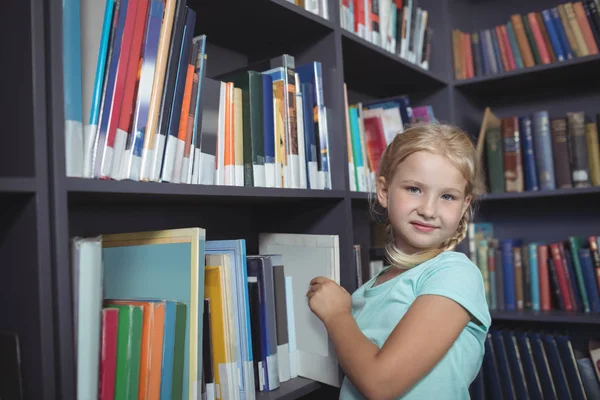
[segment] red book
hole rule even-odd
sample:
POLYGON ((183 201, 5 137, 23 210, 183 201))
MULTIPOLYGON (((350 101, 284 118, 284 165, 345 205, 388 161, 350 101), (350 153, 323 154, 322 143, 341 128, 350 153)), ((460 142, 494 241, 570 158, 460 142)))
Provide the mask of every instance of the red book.
POLYGON ((571 290, 569 288, 569 283, 567 279, 566 270, 566 266, 563 260, 564 260, 560 249, 560 243, 553 243, 549 245, 550 249, 551 256, 555 265, 556 273, 558 281, 560 293, 566 311, 574 311, 575 307, 572 298, 571 290))
POLYGON ((128 136, 131 132, 131 123, 134 110, 135 100, 142 64, 141 53, 148 13, 148 0, 138 0, 138 5, 132 35, 132 39, 121 101, 121 106, 119 112, 119 118, 113 138, 113 160, 112 167, 107 164, 107 169, 103 169, 103 173, 108 172, 109 176, 101 176, 101 178, 110 177, 114 179, 119 179, 120 175, 121 163, 126 146, 128 136))
POLYGON ((541 311, 551 311, 551 297, 550 282, 548 266, 548 246, 544 245, 537 245, 538 271, 539 286, 540 296, 540 307, 541 311))
POLYGON ((102 313, 101 348, 99 375, 99 400, 114 400, 117 345, 118 319, 118 314, 119 310, 116 308, 103 308, 102 313))

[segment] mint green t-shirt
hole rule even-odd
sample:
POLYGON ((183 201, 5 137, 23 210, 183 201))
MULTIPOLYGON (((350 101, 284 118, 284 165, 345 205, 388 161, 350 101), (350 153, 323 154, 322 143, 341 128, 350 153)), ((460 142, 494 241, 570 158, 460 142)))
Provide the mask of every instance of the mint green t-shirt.
MULTIPOLYGON (((401 397, 404 400, 416 400, 449 399, 454 400, 469 399, 469 386, 477 375, 483 361, 485 340, 491 321, 485 293, 483 278, 479 269, 467 256, 459 252, 447 251, 373 288, 376 277, 372 278, 352 294, 352 314, 363 334, 380 348, 414 301, 419 295, 430 294, 448 297, 463 306, 472 316, 471 320, 445 355, 434 368, 401 397)), ((352 400, 365 399, 345 376, 340 393, 340 400, 352 400)), ((397 374, 403 374, 400 369, 397 374)))

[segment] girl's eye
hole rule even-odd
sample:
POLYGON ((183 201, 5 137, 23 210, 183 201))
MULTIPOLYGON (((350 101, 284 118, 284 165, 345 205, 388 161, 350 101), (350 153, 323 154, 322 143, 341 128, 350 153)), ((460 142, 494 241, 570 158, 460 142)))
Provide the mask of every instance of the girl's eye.
POLYGON ((419 188, 415 187, 408 187, 407 190, 411 193, 417 193, 419 192, 419 188))
POLYGON ((455 200, 455 197, 449 194, 446 194, 441 197, 445 200, 455 200))

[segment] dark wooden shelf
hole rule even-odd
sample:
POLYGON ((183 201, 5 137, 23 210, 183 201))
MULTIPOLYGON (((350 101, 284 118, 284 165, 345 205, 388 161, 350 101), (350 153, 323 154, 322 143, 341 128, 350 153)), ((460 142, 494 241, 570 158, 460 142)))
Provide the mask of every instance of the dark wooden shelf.
POLYGON ((361 38, 357 35, 342 28, 342 50, 344 70, 344 79, 350 89, 375 97, 384 97, 439 88, 446 86, 445 80, 422 68, 361 38))
POLYGON ((525 91, 548 90, 553 90, 558 86, 567 86, 572 88, 573 85, 580 86, 597 85, 595 75, 600 65, 600 55, 590 55, 592 56, 579 57, 560 62, 519 69, 494 75, 481 76, 463 80, 456 80, 453 86, 460 90, 493 96, 504 95, 516 95, 525 91))
POLYGON ((519 199, 540 198, 547 198, 565 196, 595 195, 600 193, 600 187, 589 187, 585 188, 574 188, 550 190, 515 192, 492 193, 481 196, 480 201, 514 200, 519 199))
POLYGON ((527 310, 528 311, 490 311, 492 320, 501 321, 521 321, 547 323, 598 324, 600 325, 600 313, 580 313, 561 311, 540 312, 527 310))
POLYGON ((246 1, 242 0, 224 1, 212 1, 190 0, 187 5, 196 11, 196 22, 195 35, 206 34, 208 42, 249 56, 253 60, 277 56, 284 53, 292 54, 297 51, 302 51, 305 47, 326 35, 334 31, 334 23, 308 11, 285 0, 264 0, 246 1))
POLYGON ((0 177, 0 193, 4 194, 17 193, 31 193, 35 192, 35 179, 26 177, 0 177))
POLYGON ((322 385, 321 383, 300 377, 298 377, 282 383, 281 386, 277 389, 270 392, 256 392, 256 400, 290 400, 297 399, 318 390, 322 385))
POLYGON ((362 200, 368 201, 370 196, 375 196, 375 193, 361 192, 350 191, 349 194, 349 195, 351 199, 362 200))
POLYGON ((223 202, 258 202, 303 201, 314 199, 321 201, 329 199, 336 200, 344 199, 345 192, 341 190, 321 190, 266 188, 230 186, 218 186, 196 185, 149 182, 119 181, 76 178, 67 178, 67 189, 70 200, 85 201, 121 200, 142 202, 169 201, 173 202, 184 201, 197 201, 201 199, 223 202))

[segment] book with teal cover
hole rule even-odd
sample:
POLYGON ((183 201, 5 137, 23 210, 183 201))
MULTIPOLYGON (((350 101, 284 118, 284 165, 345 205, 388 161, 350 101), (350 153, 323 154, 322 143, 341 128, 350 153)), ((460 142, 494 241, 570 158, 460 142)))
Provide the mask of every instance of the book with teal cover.
POLYGON ((246 259, 246 247, 244 238, 236 240, 215 240, 206 242, 206 254, 227 254, 231 257, 234 309, 234 319, 239 325, 239 329, 236 329, 236 336, 237 346, 240 352, 240 357, 238 357, 238 367, 240 371, 240 394, 241 398, 250 400, 254 398, 255 390, 253 363, 252 340, 250 321, 249 296, 248 293, 248 277, 246 259))
POLYGON ((183 363, 183 398, 195 399, 201 384, 202 362, 202 346, 197 345, 202 341, 202 322, 204 291, 204 259, 205 231, 201 228, 190 228, 161 231, 108 235, 103 237, 104 279, 104 298, 113 299, 138 299, 143 300, 154 299, 167 300, 185 303, 188 307, 186 312, 188 331, 185 340, 185 353, 183 363))

